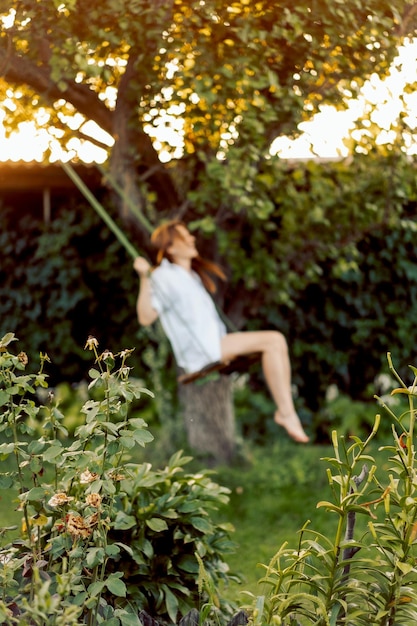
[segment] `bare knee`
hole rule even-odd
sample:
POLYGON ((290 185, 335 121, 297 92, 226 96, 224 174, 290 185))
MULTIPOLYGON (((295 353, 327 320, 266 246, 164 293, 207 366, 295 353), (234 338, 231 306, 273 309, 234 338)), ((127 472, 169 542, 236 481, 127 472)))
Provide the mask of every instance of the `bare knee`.
POLYGON ((277 351, 281 352, 283 351, 287 351, 288 347, 287 346, 287 342, 285 336, 279 331, 268 331, 267 350, 270 351, 277 351))

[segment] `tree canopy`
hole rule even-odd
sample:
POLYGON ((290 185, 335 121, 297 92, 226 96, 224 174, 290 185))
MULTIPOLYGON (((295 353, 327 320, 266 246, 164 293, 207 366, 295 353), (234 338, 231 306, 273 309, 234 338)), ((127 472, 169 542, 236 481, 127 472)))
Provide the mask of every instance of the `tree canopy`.
POLYGON ((399 44, 415 31, 417 3, 406 0, 355 0, 232 0, 91 0, 87 6, 79 0, 18 0, 11 8, 9 0, 1 0, 0 64, 6 127, 11 132, 21 120, 31 119, 49 129, 55 140, 72 151, 74 137, 82 138, 88 130, 84 122, 94 122, 112 138, 111 146, 104 144, 113 177, 154 223, 163 215, 196 207, 202 212, 209 212, 220 224, 226 215, 252 211, 267 214, 272 209, 266 184, 254 184, 262 162, 269 156, 270 143, 280 135, 296 136, 299 122, 311 116, 325 102, 343 109, 371 73, 386 74, 399 44), (175 133, 174 145, 165 139, 175 133))

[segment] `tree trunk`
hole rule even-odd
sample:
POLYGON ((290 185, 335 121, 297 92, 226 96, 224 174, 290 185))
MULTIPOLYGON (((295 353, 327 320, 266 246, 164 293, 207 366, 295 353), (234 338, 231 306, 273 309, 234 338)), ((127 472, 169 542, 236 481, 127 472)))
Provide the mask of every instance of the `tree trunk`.
POLYGON ((179 395, 188 442, 192 450, 197 454, 207 456, 214 464, 228 463, 232 460, 235 449, 235 421, 231 377, 221 375, 215 379, 200 380, 185 385, 179 384, 179 395))

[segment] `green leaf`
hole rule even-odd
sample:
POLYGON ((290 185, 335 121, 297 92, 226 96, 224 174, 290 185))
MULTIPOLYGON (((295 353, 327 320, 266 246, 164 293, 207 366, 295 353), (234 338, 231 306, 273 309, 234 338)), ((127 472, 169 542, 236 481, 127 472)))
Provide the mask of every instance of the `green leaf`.
POLYGON ((29 463, 30 470, 34 473, 38 473, 42 470, 43 466, 41 459, 37 457, 32 457, 29 463))
POLYGON ((50 462, 54 461, 57 457, 61 456, 63 452, 63 449, 61 445, 53 445, 46 450, 44 451, 42 455, 44 460, 50 462))
POLYGON ((154 440, 154 436, 147 430, 140 430, 138 431, 134 431, 132 434, 133 437, 135 442, 136 443, 142 446, 153 441, 154 440))
POLYGON ((196 559, 193 555, 183 555, 177 562, 178 568, 187 572, 197 574, 199 569, 198 563, 196 559))
POLYGON ((115 609, 115 615, 120 621, 121 626, 142 626, 141 622, 136 614, 129 612, 123 609, 115 609))
POLYGON ((177 624, 178 610, 178 601, 176 597, 169 588, 165 585, 163 585, 164 589, 166 608, 167 608, 167 612, 173 624, 177 624))
POLYGON ((339 515, 343 515, 343 510, 339 507, 332 503, 327 501, 321 501, 317 503, 316 507, 319 508, 326 508, 331 511, 333 511, 339 514, 339 515))
POLYGON ((166 521, 160 518, 155 518, 155 517, 148 520, 146 520, 146 525, 152 530, 156 532, 162 532, 168 529, 168 525, 167 525, 166 521))
POLYGON ((0 454, 3 455, 7 455, 13 453, 15 448, 15 444, 13 443, 2 443, 4 444, 0 444, 0 454))
POLYGON ((40 501, 46 496, 47 492, 44 488, 40 487, 35 487, 30 490, 30 491, 23 494, 23 497, 28 501, 40 501))
POLYGON ((413 564, 399 561, 397 563, 398 570, 399 568, 402 573, 402 574, 406 575, 415 570, 415 568, 413 564))
POLYGON ((136 518, 130 515, 125 514, 123 511, 118 511, 116 518, 114 522, 114 528, 120 530, 125 530, 129 529, 133 527, 137 524, 136 518))
POLYGON ((100 594, 104 588, 105 584, 103 581, 97 581, 89 585, 88 589, 89 595, 94 597, 100 594))
POLYGON ((204 533, 210 532, 212 530, 212 526, 210 522, 206 519, 202 517, 191 517, 191 522, 195 528, 204 533))
POLYGON ((88 549, 85 558, 86 563, 89 568, 92 568, 99 564, 103 563, 105 555, 105 550, 101 547, 93 547, 88 549))
POLYGON ((44 450, 46 444, 45 441, 42 441, 38 439, 31 441, 28 446, 28 452, 29 454, 34 455, 38 454, 44 450))
POLYGON ((130 546, 120 542, 116 542, 115 544, 108 545, 106 549, 106 551, 109 555, 113 555, 115 554, 114 550, 117 550, 117 553, 120 553, 120 548, 121 548, 126 551, 129 555, 133 557, 134 553, 134 552, 130 546), (110 548, 112 552, 107 552, 110 548))
POLYGON ((5 334, 0 341, 0 348, 4 348, 8 346, 12 341, 18 341, 18 340, 14 333, 10 332, 5 334))
POLYGON ((84 591, 79 593, 75 596, 74 597, 72 601, 76 606, 83 606, 88 596, 87 592, 84 591))
MULTIPOLYGON (((115 544, 110 544, 106 546, 105 551, 106 555, 112 557, 117 555, 120 554, 120 549, 119 545, 115 544)), ((131 556, 133 554, 132 550, 131 552, 131 556)))
POLYGON ((13 486, 14 484, 13 476, 9 474, 3 474, 1 475, 0 476, 0 489, 8 489, 8 488, 13 486))
POLYGON ((111 575, 105 582, 106 586, 110 592, 119 597, 126 597, 127 589, 125 583, 119 578, 115 575, 111 575))
POLYGON ((119 439, 120 444, 127 449, 132 449, 135 445, 135 441, 133 437, 131 437, 121 436, 119 439))
POLYGON ((196 500, 189 500, 178 506, 178 510, 182 513, 189 513, 201 510, 201 505, 199 504, 201 503, 196 500))

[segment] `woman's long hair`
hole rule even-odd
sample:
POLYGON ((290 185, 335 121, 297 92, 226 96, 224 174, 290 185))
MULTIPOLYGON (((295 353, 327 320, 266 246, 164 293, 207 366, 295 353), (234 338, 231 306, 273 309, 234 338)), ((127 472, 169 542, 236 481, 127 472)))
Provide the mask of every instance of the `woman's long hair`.
MULTIPOLYGON (((165 257, 169 262, 173 262, 168 250, 174 242, 174 237, 180 235, 177 228, 181 226, 187 228, 186 224, 180 220, 172 220, 162 224, 153 231, 151 238, 151 242, 158 249, 156 260, 158 266, 165 257)), ((216 263, 206 260, 199 255, 191 260, 191 267, 200 277, 205 288, 211 293, 215 293, 216 289, 216 284, 212 277, 213 275, 226 281, 226 277, 222 269, 216 263)))

